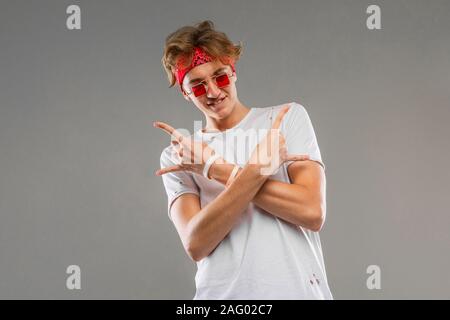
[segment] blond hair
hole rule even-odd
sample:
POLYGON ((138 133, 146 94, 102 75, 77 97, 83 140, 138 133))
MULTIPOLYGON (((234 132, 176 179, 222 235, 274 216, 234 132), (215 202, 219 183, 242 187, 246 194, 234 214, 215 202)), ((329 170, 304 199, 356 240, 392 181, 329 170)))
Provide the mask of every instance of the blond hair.
POLYGON ((237 44, 233 44, 225 33, 215 30, 213 21, 205 20, 193 26, 184 26, 167 36, 165 43, 164 53, 161 61, 167 75, 169 83, 169 87, 173 87, 176 82, 175 72, 178 59, 181 57, 185 58, 185 61, 192 61, 194 47, 200 47, 209 55, 215 59, 219 59, 223 64, 229 64, 230 58, 234 62, 238 61, 242 53, 243 47, 242 43, 237 44))

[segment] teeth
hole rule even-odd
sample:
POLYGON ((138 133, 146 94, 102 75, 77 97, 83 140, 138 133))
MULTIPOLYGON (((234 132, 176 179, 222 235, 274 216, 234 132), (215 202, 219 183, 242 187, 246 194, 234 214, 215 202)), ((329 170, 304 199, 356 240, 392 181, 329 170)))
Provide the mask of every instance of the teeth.
POLYGON ((224 100, 224 98, 222 98, 222 99, 216 102, 217 103, 208 104, 211 106, 217 105, 218 104, 224 100))

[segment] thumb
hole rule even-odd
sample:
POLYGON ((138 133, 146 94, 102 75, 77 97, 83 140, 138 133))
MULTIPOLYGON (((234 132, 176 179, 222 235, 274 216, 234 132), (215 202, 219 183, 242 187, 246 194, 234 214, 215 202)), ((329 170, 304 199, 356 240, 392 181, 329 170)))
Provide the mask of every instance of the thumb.
POLYGON ((162 168, 160 169, 155 171, 155 175, 160 176, 164 174, 166 174, 172 172, 183 171, 184 169, 179 165, 169 166, 171 167, 162 168))
POLYGON ((301 161, 308 160, 310 159, 309 155, 289 155, 287 156, 285 161, 301 161))

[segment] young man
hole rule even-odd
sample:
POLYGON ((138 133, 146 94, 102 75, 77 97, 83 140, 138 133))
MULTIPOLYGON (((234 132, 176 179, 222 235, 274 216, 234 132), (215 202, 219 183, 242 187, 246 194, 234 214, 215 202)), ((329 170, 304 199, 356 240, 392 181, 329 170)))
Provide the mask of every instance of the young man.
POLYGON ((239 101, 235 84, 237 79, 235 64, 241 55, 242 46, 233 44, 224 33, 215 30, 212 21, 205 21, 194 26, 186 26, 168 36, 162 61, 172 86, 177 82, 185 99, 191 102, 205 114, 206 126, 189 136, 185 136, 164 122, 155 122, 155 126, 171 135, 173 141, 161 154, 161 169, 155 173, 161 175, 168 197, 168 215, 173 222, 189 257, 197 263, 195 299, 333 299, 327 281, 318 231, 324 223, 326 206, 324 166, 313 128, 305 108, 297 103, 259 108, 249 108, 239 101))

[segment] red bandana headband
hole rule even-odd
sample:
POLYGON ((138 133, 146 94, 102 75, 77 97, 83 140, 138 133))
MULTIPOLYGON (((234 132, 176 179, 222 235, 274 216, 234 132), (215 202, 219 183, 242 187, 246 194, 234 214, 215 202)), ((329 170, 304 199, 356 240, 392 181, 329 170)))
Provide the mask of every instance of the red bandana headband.
MULTIPOLYGON (((177 62, 177 65, 175 71, 176 78, 182 90, 182 86, 183 80, 186 74, 192 69, 197 66, 205 63, 214 61, 214 58, 206 53, 204 50, 199 47, 194 47, 194 52, 191 64, 184 68, 185 57, 181 57, 177 62)), ((234 73, 235 71, 234 65, 230 60, 231 67, 234 73)))

